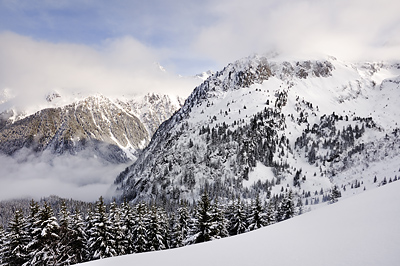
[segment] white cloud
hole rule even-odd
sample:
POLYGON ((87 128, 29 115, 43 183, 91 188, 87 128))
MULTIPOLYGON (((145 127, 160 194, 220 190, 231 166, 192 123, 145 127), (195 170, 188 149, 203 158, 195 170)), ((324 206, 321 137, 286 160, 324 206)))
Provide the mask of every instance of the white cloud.
POLYGON ((204 28, 198 38, 193 41, 193 49, 224 64, 256 52, 262 53, 276 50, 283 53, 295 55, 328 54, 349 60, 378 60, 397 59, 400 46, 399 38, 400 28, 400 20, 398 14, 400 7, 400 2, 388 0, 378 1, 369 0, 363 1, 359 0, 319 1, 308 0, 298 1, 291 0, 283 1, 276 0, 232 1, 223 0, 210 7, 214 15, 220 18, 213 26, 204 28))
POLYGON ((161 72, 155 62, 160 62, 166 55, 167 51, 157 50, 147 47, 131 37, 126 37, 105 41, 95 48, 84 45, 38 41, 31 38, 7 32, 0 34, 0 90, 8 88, 16 97, 12 104, 23 109, 41 102, 46 94, 56 89, 71 92, 77 92, 89 94, 96 93, 112 96, 139 94, 147 92, 156 92, 171 93, 186 96, 194 89, 198 82, 194 80, 179 78, 176 74, 161 72))
POLYGON ((25 150, 19 157, 11 157, 0 155, 0 195, 0 200, 28 197, 32 197, 36 200, 46 196, 55 195, 66 198, 70 198, 87 201, 95 201, 99 196, 110 197, 114 195, 115 191, 111 185, 118 174, 123 171, 126 165, 116 165, 103 163, 96 159, 82 156, 76 156, 64 155, 55 157, 49 153, 45 154, 39 158, 34 155, 27 155, 25 150))

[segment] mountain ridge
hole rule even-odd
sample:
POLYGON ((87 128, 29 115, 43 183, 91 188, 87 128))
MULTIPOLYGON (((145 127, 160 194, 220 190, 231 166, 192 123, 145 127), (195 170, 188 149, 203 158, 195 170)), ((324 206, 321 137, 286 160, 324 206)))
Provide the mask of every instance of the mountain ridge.
MULTIPOLYGON (((161 122, 170 116, 179 108, 182 101, 178 96, 175 101, 169 96, 152 93, 132 100, 112 100, 102 95, 90 96, 64 106, 45 108, 33 114, 16 119, 12 110, 1 113, 3 118, 0 129, 0 149, 4 154, 12 155, 24 148, 39 153, 48 150, 55 154, 62 154, 66 152, 70 154, 77 154, 83 151, 91 150, 92 156, 97 156, 106 161, 114 163, 125 163, 135 159, 136 153, 147 144, 155 130, 161 122), (133 110, 136 105, 147 110, 140 112, 133 110)), ((62 97, 58 95, 51 97, 47 97, 47 100, 62 97)))
MULTIPOLYGON (((161 125, 151 141, 136 162, 119 175, 115 182, 123 197, 134 200, 196 198, 205 187, 227 188, 219 194, 226 196, 246 193, 243 184, 259 163, 271 168, 273 173, 262 191, 267 195, 278 194, 282 184, 295 189, 301 194, 300 186, 310 191, 313 186, 327 190, 336 182, 341 186, 350 185, 343 177, 333 178, 349 167, 338 167, 339 163, 351 161, 355 154, 362 154, 361 159, 370 155, 363 149, 370 146, 387 135, 394 142, 398 142, 396 110, 396 94, 392 93, 398 89, 397 80, 400 74, 398 63, 367 63, 349 64, 332 57, 322 60, 308 61, 278 61, 259 56, 252 56, 232 63, 195 88, 182 107, 175 115, 161 125), (316 136, 317 128, 332 132, 324 136, 316 136), (377 113, 367 107, 372 102, 379 109, 377 113), (325 178, 317 179, 317 172, 325 178), (387 95, 395 97, 376 98, 387 95)), ((389 148, 394 157, 399 155, 398 148, 389 148)))

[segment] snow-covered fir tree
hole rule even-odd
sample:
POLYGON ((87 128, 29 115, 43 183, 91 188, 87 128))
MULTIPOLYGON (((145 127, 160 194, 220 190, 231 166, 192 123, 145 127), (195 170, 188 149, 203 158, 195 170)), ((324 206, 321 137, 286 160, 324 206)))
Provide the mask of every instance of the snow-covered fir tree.
POLYGON ((207 192, 204 192, 201 197, 200 201, 198 202, 193 233, 195 243, 199 243, 208 241, 212 240, 212 213, 211 215, 212 210, 212 206, 209 198, 207 192))
POLYGON ((69 243, 70 251, 71 255, 72 253, 71 263, 81 263, 88 260, 89 256, 88 248, 87 241, 88 243, 88 238, 87 234, 85 230, 85 225, 79 210, 76 209, 74 213, 71 218, 71 232, 70 236, 71 238, 69 243))
POLYGON ((33 200, 31 200, 29 208, 30 213, 27 219, 27 223, 29 239, 30 240, 26 247, 28 254, 28 262, 30 262, 33 258, 39 246, 39 240, 37 237, 36 228, 37 230, 37 222, 39 219, 39 207, 38 203, 33 200))
POLYGON ((224 206, 217 201, 216 199, 212 205, 211 215, 212 225, 212 231, 211 236, 212 234, 212 239, 217 239, 229 236, 228 227, 228 221, 225 216, 225 210, 224 206))
POLYGON ((293 192, 290 190, 289 192, 285 194, 279 205, 279 208, 277 214, 277 220, 280 221, 286 220, 293 217, 295 213, 295 207, 293 201, 293 192))
POLYGON ((38 219, 34 223, 33 240, 36 244, 36 246, 33 257, 29 263, 29 265, 56 265, 58 261, 58 243, 60 238, 59 235, 59 225, 57 219, 54 214, 52 208, 45 201, 44 206, 40 208, 38 215, 38 219))
POLYGON ((5 265, 5 261, 6 245, 7 242, 5 232, 2 226, 0 224, 0 265, 5 265))
POLYGON ((59 223, 60 228, 59 231, 59 235, 60 237, 57 249, 58 250, 58 254, 59 260, 64 262, 68 265, 69 264, 71 264, 73 255, 70 245, 70 243, 72 240, 72 225, 70 212, 68 211, 66 206, 65 201, 63 201, 61 207, 59 223))
POLYGON ((122 224, 122 231, 126 241, 126 254, 131 254, 135 252, 134 247, 134 239, 133 232, 135 224, 135 218, 134 211, 131 205, 126 201, 125 200, 122 204, 121 208, 122 224))
POLYGON ((118 204, 114 201, 113 200, 110 207, 109 220, 111 224, 112 228, 112 232, 113 238, 115 242, 114 248, 115 248, 117 254, 120 255, 128 254, 128 242, 126 238, 124 227, 122 219, 122 214, 121 209, 116 205, 118 204))
POLYGON ((182 206, 177 209, 175 214, 174 216, 172 228, 173 234, 172 247, 179 247, 184 246, 185 240, 186 240, 189 233, 190 227, 190 219, 188 210, 186 206, 182 206))
POLYGON ((29 214, 26 219, 20 211, 15 212, 15 218, 9 222, 3 244, 6 249, 1 252, 4 265, 15 265, 6 263, 11 258, 9 250, 16 250, 18 255, 12 258, 21 260, 17 265, 70 265, 96 259, 125 254, 145 252, 170 248, 222 238, 231 235, 235 235, 262 227, 283 219, 287 219, 295 215, 292 193, 273 195, 263 208, 259 195, 254 199, 247 209, 247 214, 244 201, 239 198, 227 204, 225 198, 211 199, 208 192, 204 192, 201 199, 191 205, 187 202, 181 202, 180 207, 167 213, 163 207, 154 206, 149 209, 145 203, 134 205, 125 202, 120 205, 114 202, 106 206, 102 197, 96 202, 95 206, 89 204, 84 211, 87 215, 84 221, 77 207, 80 203, 74 206, 68 205, 64 202, 59 205, 52 203, 58 214, 58 223, 53 211, 48 203, 44 202, 41 208, 37 202, 31 201, 29 214), (11 249, 11 245, 18 247, 11 249))
POLYGON ((135 217, 135 224, 132 231, 134 242, 134 251, 135 253, 139 253, 147 251, 147 230, 146 226, 147 222, 147 208, 145 204, 144 203, 140 203, 136 206, 135 217))
POLYGON ((3 249, 1 253, 3 256, 3 265, 22 265, 26 263, 29 258, 27 250, 27 246, 29 242, 29 237, 27 229, 27 223, 20 210, 16 210, 15 213, 14 219, 9 223, 8 232, 4 237, 8 238, 7 239, 4 244, 3 249))
POLYGON ((100 197, 96 204, 96 209, 92 219, 92 227, 89 233, 89 249, 93 260, 94 259, 99 259, 116 256, 117 254, 115 247, 115 241, 113 233, 113 228, 111 223, 107 215, 106 211, 106 207, 104 203, 103 197, 100 197))
POLYGON ((248 228, 250 231, 258 229, 267 225, 266 216, 264 212, 262 204, 259 196, 258 193, 256 197, 253 201, 250 207, 249 217, 248 218, 248 228))
POLYGON ((151 251, 161 250, 166 248, 165 241, 165 229, 163 224, 166 222, 162 221, 163 217, 162 218, 159 214, 159 210, 154 206, 150 210, 149 214, 147 234, 148 243, 148 250, 151 251))
POLYGON ((274 223, 275 223, 276 219, 275 218, 275 206, 270 199, 266 204, 266 216, 265 214, 266 225, 270 225, 274 223))
POLYGON ((235 235, 240 234, 246 232, 247 228, 247 217, 245 207, 243 202, 238 197, 237 201, 232 201, 232 206, 230 209, 229 231, 230 235, 235 235))
POLYGON ((330 202, 333 203, 337 202, 339 197, 341 197, 341 193, 340 188, 336 185, 334 185, 331 190, 330 198, 330 202))

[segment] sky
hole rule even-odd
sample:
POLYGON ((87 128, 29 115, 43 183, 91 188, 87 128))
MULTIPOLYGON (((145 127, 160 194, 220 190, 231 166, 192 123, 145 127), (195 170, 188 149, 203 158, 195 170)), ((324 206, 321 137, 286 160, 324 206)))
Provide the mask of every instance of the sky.
POLYGON ((217 71, 230 62, 252 54, 274 51, 285 54, 304 55, 322 53, 350 60, 377 60, 398 59, 400 44, 400 2, 395 0, 339 0, 335 1, 321 0, 220 0, 216 1, 200 0, 159 0, 137 1, 119 0, 115 1, 97 0, 33 0, 29 1, 15 0, 0 0, 0 80, 7 79, 1 83, 2 87, 56 86, 63 87, 83 88, 99 86, 93 80, 96 75, 102 75, 106 83, 114 83, 120 87, 135 86, 149 91, 154 84, 143 85, 143 79, 129 77, 133 72, 149 78, 158 79, 158 74, 151 73, 154 62, 158 62, 173 74, 187 76, 210 70, 217 71), (54 75, 71 74, 68 80, 57 76, 52 84, 37 76, 54 75), (75 79, 73 68, 80 73, 75 79))
MULTIPOLYGON (((0 0, 0 112, 9 108, 38 110, 37 106, 50 92, 81 93, 89 94, 98 93, 108 96, 115 96, 158 92, 188 96, 201 81, 189 77, 207 70, 218 71, 231 62, 256 53, 260 54, 274 52, 290 57, 303 57, 307 59, 323 54, 332 55, 340 59, 353 61, 362 60, 398 60, 400 56, 400 1, 392 0, 246 0, 149 0, 145 1, 131 0, 29 0, 0 0), (159 65, 163 66, 167 71, 161 71, 159 65)), ((44 161, 33 161, 31 166, 22 166, 0 156, 1 167, 0 174, 15 173, 2 180, 4 185, 13 178, 23 184, 34 168, 42 184, 49 184, 49 175, 61 176, 51 187, 64 187, 64 175, 77 175, 76 182, 71 185, 88 189, 90 184, 81 184, 80 173, 58 172, 63 163, 55 160, 50 168, 42 166, 44 161)), ((70 159, 71 169, 78 169, 80 165, 92 165, 95 169, 97 162, 70 159)), ((119 170, 106 167, 110 172, 109 177, 113 178, 119 170)), ((104 180, 102 190, 111 180, 104 180)))

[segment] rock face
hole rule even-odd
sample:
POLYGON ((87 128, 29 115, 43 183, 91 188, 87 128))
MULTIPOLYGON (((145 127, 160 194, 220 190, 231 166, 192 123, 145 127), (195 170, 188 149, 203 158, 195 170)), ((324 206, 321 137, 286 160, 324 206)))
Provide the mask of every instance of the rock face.
POLYGON ((45 151, 50 151, 55 154, 61 154, 65 153, 76 154, 85 152, 89 156, 96 156, 109 162, 116 163, 123 163, 135 159, 136 152, 146 146, 156 128, 167 118, 173 114, 180 106, 172 104, 169 96, 152 95, 147 95, 138 103, 134 101, 124 102, 120 100, 111 100, 103 96, 93 96, 77 102, 62 107, 45 109, 12 123, 9 118, 13 115, 12 111, 3 113, 0 125, 0 149, 4 154, 12 155, 24 148, 37 153, 45 151), (148 107, 146 110, 141 110, 141 116, 137 116, 131 108, 136 105, 148 107), (141 118, 147 118, 141 122, 141 118), (150 100, 154 98, 159 100, 150 100))
POLYGON ((310 194, 321 190, 326 191, 334 184, 344 187, 368 181, 374 170, 370 163, 392 164, 392 160, 400 157, 399 120, 397 103, 400 99, 398 81, 400 74, 399 64, 377 64, 373 63, 347 64, 330 57, 323 60, 305 61, 282 61, 255 56, 230 64, 221 71, 210 77, 193 91, 181 109, 167 121, 161 125, 149 144, 134 163, 118 176, 115 182, 124 197, 131 200, 164 200, 196 199, 205 188, 216 196, 228 197, 246 197, 256 193, 277 194, 284 189, 293 189, 299 194, 310 194))
POLYGON ((146 95, 140 100, 129 100, 125 102, 119 100, 118 102, 127 112, 133 114, 140 119, 140 120, 145 126, 151 137, 156 131, 161 123, 170 118, 184 103, 184 99, 179 97, 173 98, 167 95, 161 95, 152 93, 146 95))

